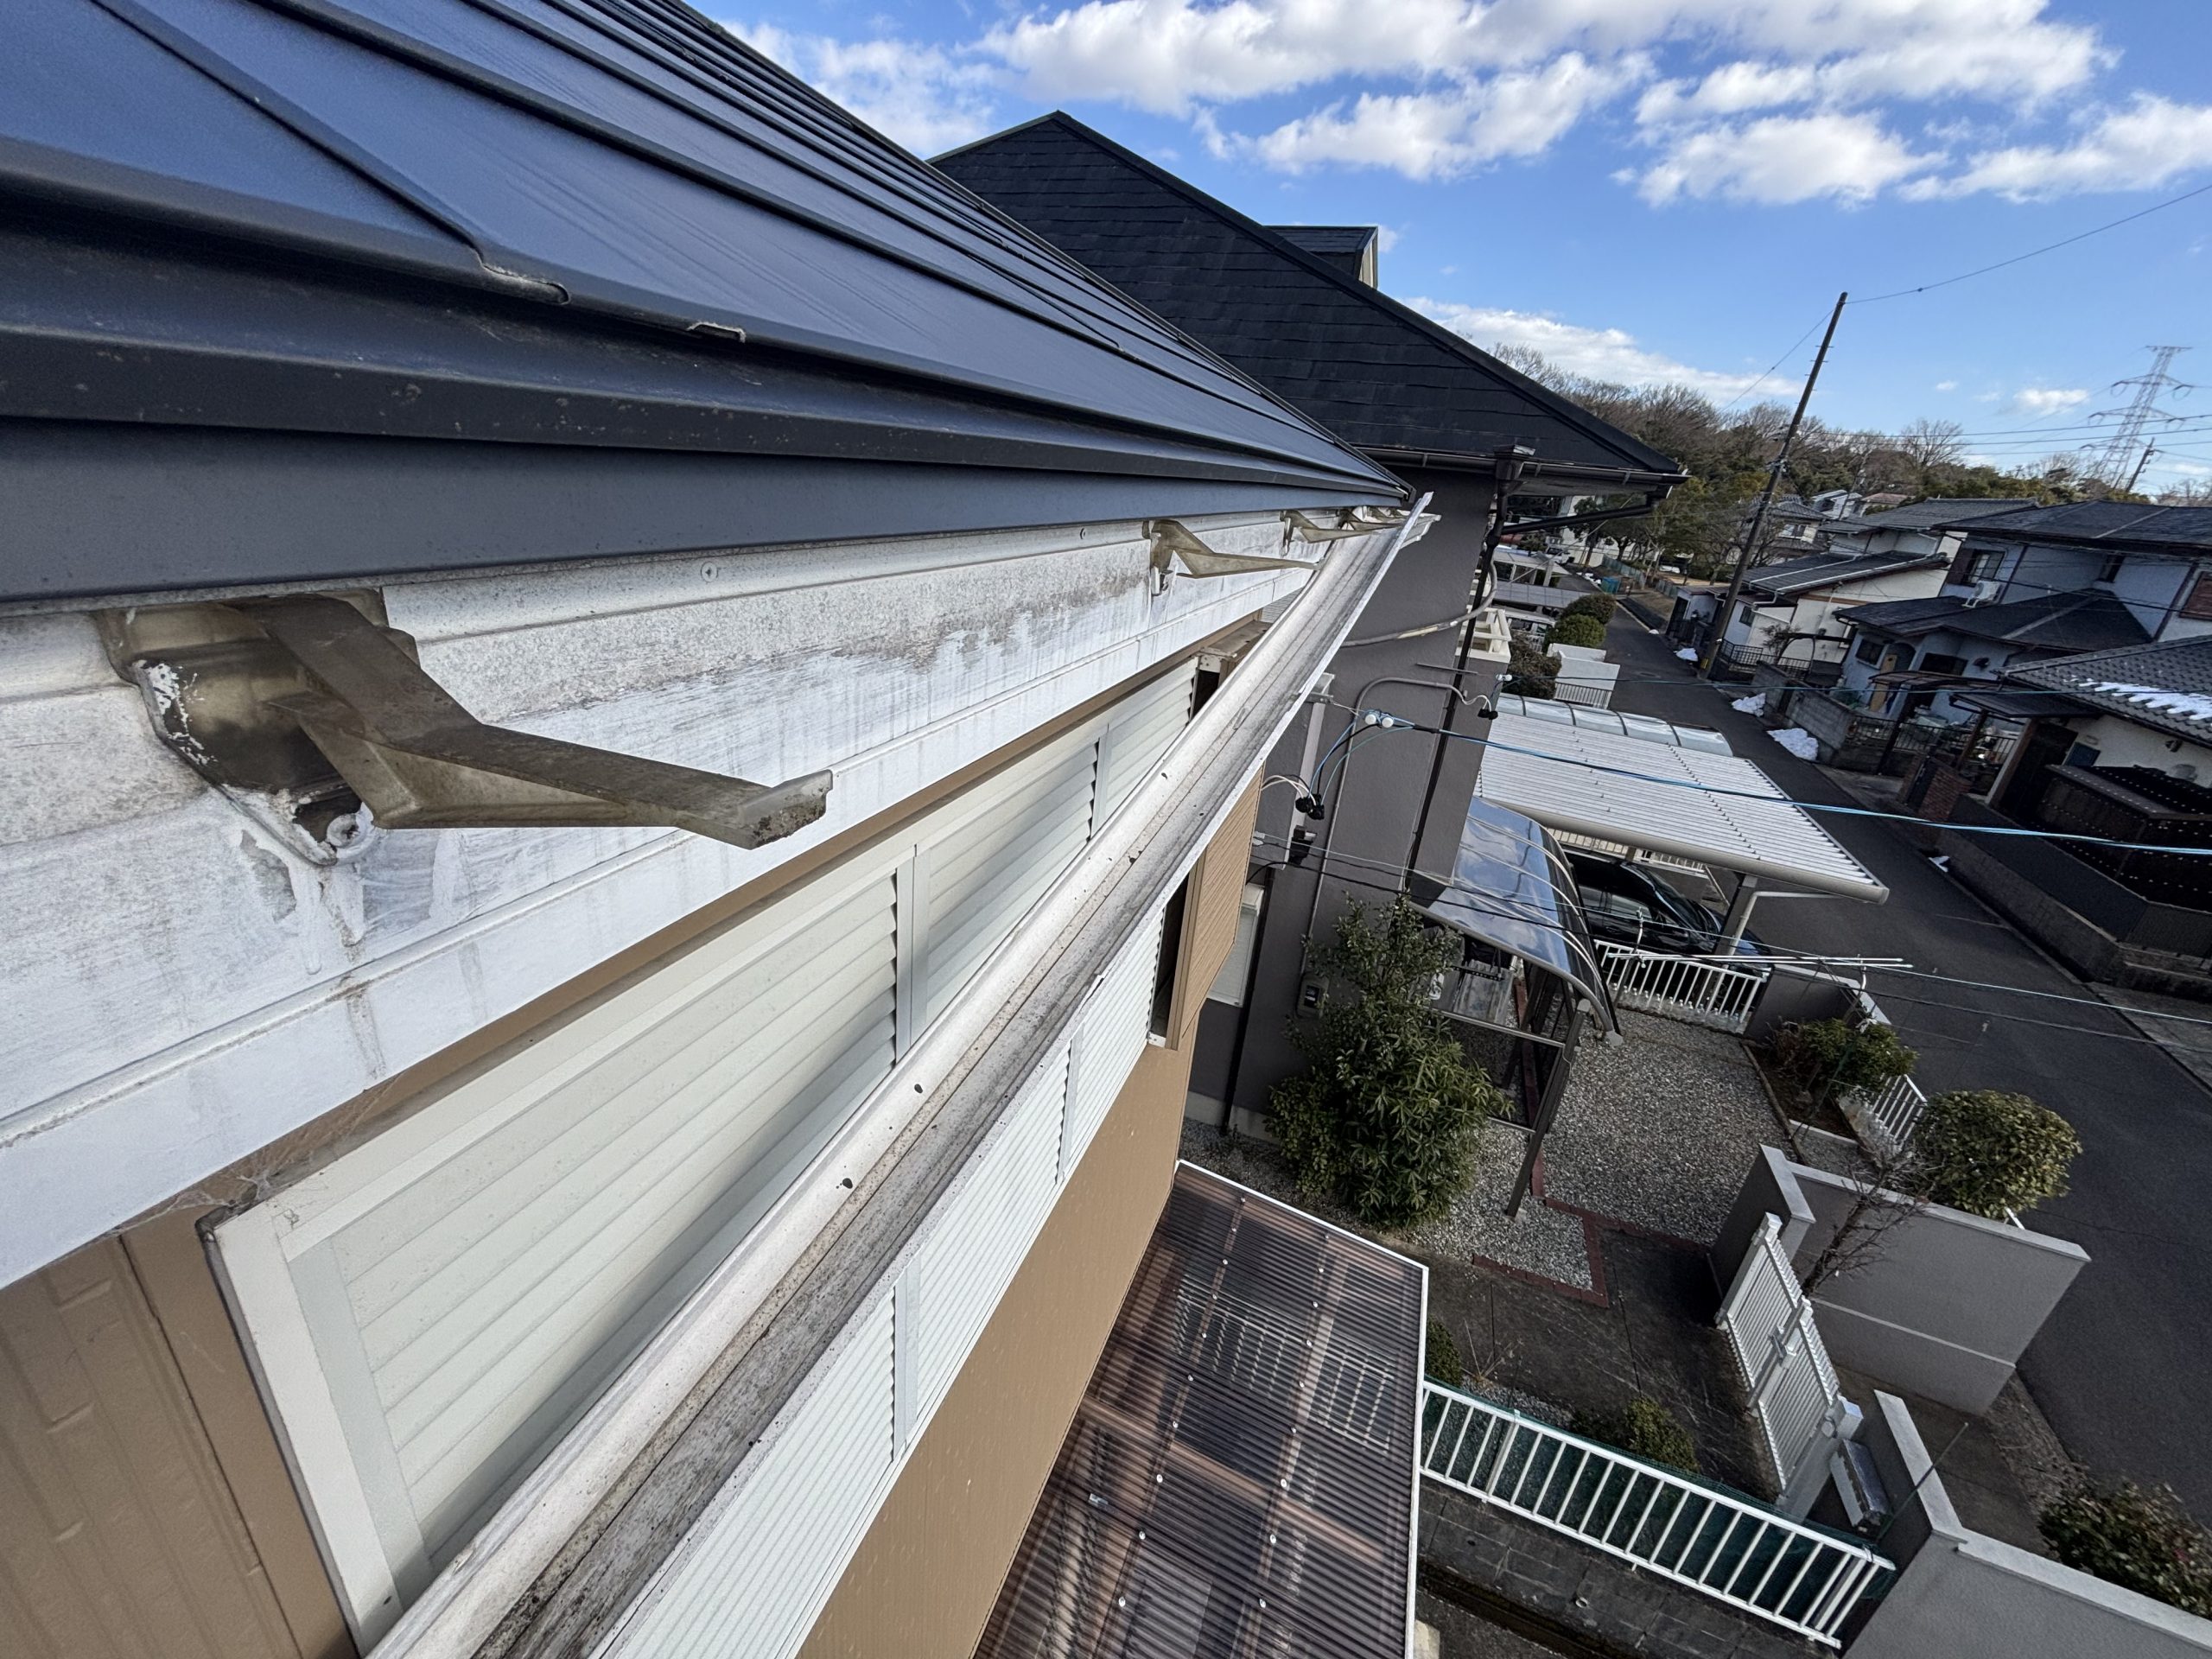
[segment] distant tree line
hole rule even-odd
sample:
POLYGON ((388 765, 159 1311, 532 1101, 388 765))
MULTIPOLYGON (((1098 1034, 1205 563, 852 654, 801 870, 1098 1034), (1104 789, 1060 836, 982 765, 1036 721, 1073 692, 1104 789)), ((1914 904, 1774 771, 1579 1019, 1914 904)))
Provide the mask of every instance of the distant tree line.
MULTIPOLYGON (((1529 347, 1500 344, 1493 354, 1682 464, 1690 478, 1651 512, 1609 523, 1594 532, 1615 540, 1631 563, 1676 565, 1693 576, 1724 571, 1745 529, 1745 517, 1764 484, 1788 423, 1789 409, 1776 401, 1725 410, 1700 392, 1680 385, 1637 388, 1581 377, 1561 370, 1529 347)), ((2021 498, 2051 505, 2090 499, 2148 500, 2116 490, 2088 475, 2083 454, 2061 451, 2017 471, 1968 462, 1964 429, 1955 422, 1916 419, 1897 432, 1845 430, 1808 416, 1777 493, 1809 498, 1837 489, 1906 498, 2021 498)), ((1636 498, 1622 497, 1583 505, 1627 505, 1636 498)), ((1763 540, 1770 543, 1780 524, 1770 519, 1763 540)))

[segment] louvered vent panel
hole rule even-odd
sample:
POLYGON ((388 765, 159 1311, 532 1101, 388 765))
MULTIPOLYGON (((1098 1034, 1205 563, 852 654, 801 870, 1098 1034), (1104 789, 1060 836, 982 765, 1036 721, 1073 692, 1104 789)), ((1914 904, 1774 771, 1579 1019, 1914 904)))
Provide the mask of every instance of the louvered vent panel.
POLYGON ((1103 771, 1098 794, 1098 819, 1100 823, 1127 798, 1189 721, 1195 673, 1195 663, 1185 664, 1127 699, 1109 718, 1103 771))
POLYGON ((1063 1178, 1074 1168, 1147 1045, 1163 918, 1155 913, 1122 948, 1090 1001, 1075 1039, 1063 1153, 1063 1178))
POLYGON ((957 812, 930 822, 926 830, 928 929, 924 983, 925 1019, 934 1020, 1081 852, 1089 839, 1095 768, 1094 744, 1087 741, 1058 744, 979 788, 957 812))
POLYGON ((855 1319, 846 1347, 830 1357, 769 1446, 693 1529, 645 1607, 601 1650, 604 1659, 780 1659, 798 1650, 882 1501, 893 1469, 893 1306, 887 1294, 855 1319))
POLYGON ((963 1179, 933 1215, 908 1281, 913 1291, 901 1320, 902 1338, 915 1344, 906 1375, 916 1396, 909 1434, 918 1437, 968 1357, 1051 1210, 1056 1192, 1056 1163, 1067 1075, 1067 1055, 1063 1048, 1024 1090, 963 1179))
POLYGON ((390 1458, 434 1558, 495 1497, 726 1251, 804 1157, 889 1069, 895 982, 891 881, 880 878, 780 941, 737 934, 705 950, 644 1007, 605 1004, 602 1038, 550 1072, 508 1082, 527 1102, 486 1134, 460 1110, 442 1159, 434 1145, 417 1175, 340 1229, 302 1268, 342 1287, 344 1308, 317 1308, 318 1344, 333 1370, 365 1365, 367 1388, 353 1392, 350 1432, 371 1460, 390 1458))

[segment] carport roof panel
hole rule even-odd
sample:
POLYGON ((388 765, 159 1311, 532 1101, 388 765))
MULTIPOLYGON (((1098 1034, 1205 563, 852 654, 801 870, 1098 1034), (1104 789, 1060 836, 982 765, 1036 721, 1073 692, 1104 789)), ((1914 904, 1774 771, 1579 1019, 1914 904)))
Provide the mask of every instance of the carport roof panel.
POLYGON ((1549 828, 1674 855, 1806 889, 1882 903, 1889 890, 1751 760, 1503 714, 1491 722, 1477 788, 1484 799, 1527 815, 1549 828))

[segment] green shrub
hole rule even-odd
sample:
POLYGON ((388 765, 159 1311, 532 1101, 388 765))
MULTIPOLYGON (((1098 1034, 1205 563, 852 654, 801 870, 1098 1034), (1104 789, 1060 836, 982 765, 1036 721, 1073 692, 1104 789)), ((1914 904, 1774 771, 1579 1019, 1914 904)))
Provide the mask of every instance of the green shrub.
POLYGON ((1605 625, 1587 613, 1562 615, 1548 630, 1546 639, 1548 648, 1563 645, 1590 648, 1603 647, 1605 637, 1605 625))
POLYGON ((1573 617, 1586 616, 1595 619, 1602 630, 1612 619, 1617 601, 1612 594, 1599 592, 1583 594, 1569 603, 1562 613, 1561 620, 1573 617))
POLYGON ((1509 640, 1510 671, 1501 687, 1503 692, 1547 699, 1555 695, 1557 678, 1561 668, 1560 659, 1546 652, 1518 632, 1509 640))
POLYGON ((1271 1090, 1270 1112, 1284 1163, 1306 1192, 1331 1195, 1372 1226, 1400 1228, 1440 1211, 1465 1187, 1474 1136, 1483 1118, 1505 1110, 1504 1098, 1481 1070, 1468 1060, 1449 1022, 1432 1007, 1433 987, 1459 960, 1457 941, 1433 932, 1402 898, 1379 914, 1355 902, 1342 920, 1334 942, 1316 953, 1315 967, 1332 984, 1318 1017, 1294 1020, 1291 1034, 1310 1069, 1271 1090))
POLYGON ((1913 1154, 1928 1196, 1935 1202, 2001 1220, 2006 1210, 2025 1211, 2042 1200, 2063 1195, 2070 1161, 2082 1150, 2077 1135, 2063 1117, 2026 1096, 1986 1090, 1953 1091, 1935 1096, 1927 1106, 1913 1136, 1913 1154))
POLYGON ((2056 1498, 2039 1513, 2038 1529, 2058 1561, 2199 1616, 2212 1617, 2212 1538, 2190 1518, 2170 1489, 2145 1490, 2126 1482, 2107 1489, 2083 1484, 2056 1498))
POLYGON ((1694 1474, 1699 1467, 1694 1444, 1687 1430, 1666 1407, 1647 1396, 1633 1396, 1619 1413, 1577 1411, 1569 1425, 1572 1433, 1617 1446, 1637 1456, 1694 1474))
POLYGON ((1425 1370, 1428 1378, 1446 1386, 1456 1389, 1463 1386, 1465 1379, 1464 1362, 1448 1327, 1441 1320, 1431 1319, 1427 1326, 1425 1370))
POLYGON ((1833 1103, 1839 1096, 1855 1090, 1874 1093, 1911 1071, 1917 1056, 1900 1042, 1893 1027, 1876 1020, 1856 1025, 1840 1018, 1784 1026, 1771 1044, 1774 1063, 1782 1077, 1818 1108, 1833 1103))

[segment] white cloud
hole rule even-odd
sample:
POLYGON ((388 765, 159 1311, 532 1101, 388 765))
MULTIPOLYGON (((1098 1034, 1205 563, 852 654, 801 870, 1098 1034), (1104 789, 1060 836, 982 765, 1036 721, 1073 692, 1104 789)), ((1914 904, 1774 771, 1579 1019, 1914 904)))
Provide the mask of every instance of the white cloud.
POLYGON ((1000 73, 994 66, 960 56, 937 46, 886 38, 849 43, 824 36, 796 35, 770 24, 724 22, 723 26, 906 148, 924 157, 982 137, 999 124, 995 92, 1000 73))
POLYGON ((1669 140, 1657 162, 1633 175, 1643 199, 1657 206, 1684 196, 1783 205, 1830 195, 1848 201, 1867 201, 1890 186, 1926 174, 1943 159, 1940 155, 1920 155, 1871 116, 1822 112, 1802 117, 1772 116, 1739 125, 1719 124, 1669 140))
POLYGON ((1404 302, 1485 350, 1503 345, 1531 347, 1563 371, 1596 379, 1633 385, 1684 385, 1711 396, 1735 397, 1759 378, 1752 372, 1727 372, 1699 369, 1639 345, 1634 336, 1618 328, 1596 328, 1569 323, 1543 315, 1504 308, 1478 307, 1415 296, 1404 302))
POLYGON ((1935 383, 1933 390, 1940 393, 1946 393, 1956 390, 1958 384, 1957 380, 1947 379, 1935 383))
POLYGON ((1338 103, 1251 138, 1226 138, 1230 152, 1253 155, 1274 168, 1295 173, 1324 164, 1380 167, 1417 179, 1456 176, 1499 157, 1534 156, 1547 149, 1594 105, 1606 101, 1642 72, 1634 60, 1602 67, 1571 52, 1534 71, 1514 71, 1441 91, 1390 95, 1363 93, 1349 105, 1338 103))
POLYGON ((2087 401, 2092 394, 2088 389, 2026 387, 2015 391, 2006 407, 2006 413, 2040 417, 2064 411, 2087 401))
POLYGON ((2065 144, 2013 146, 1979 155, 1960 175, 1927 182, 1910 194, 1948 196, 1991 191, 2017 200, 2095 191, 2154 188, 2188 173, 2212 167, 2212 105, 2181 105, 2155 95, 2138 92, 2124 108, 2105 111, 2065 144))

